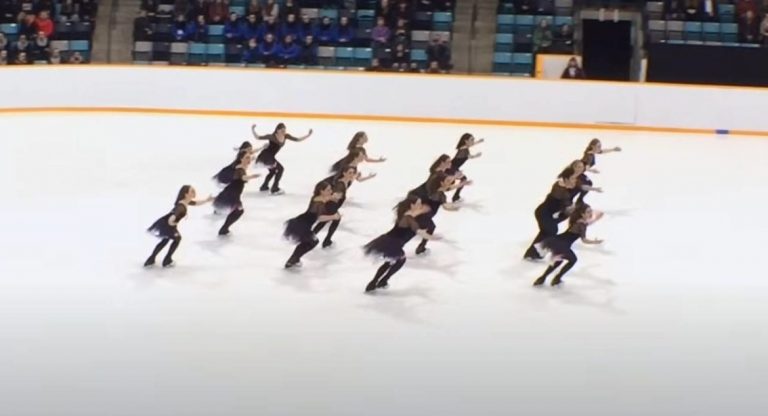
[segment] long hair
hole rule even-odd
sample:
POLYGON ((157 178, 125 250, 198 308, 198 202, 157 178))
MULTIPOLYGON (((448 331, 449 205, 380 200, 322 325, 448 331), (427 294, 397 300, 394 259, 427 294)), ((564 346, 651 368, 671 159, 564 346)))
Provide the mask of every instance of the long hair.
POLYGON ((336 181, 341 180, 346 173, 350 170, 353 170, 356 174, 357 172, 357 167, 349 165, 350 166, 346 166, 338 171, 334 176, 334 181, 336 181))
POLYGON ((426 185, 427 193, 430 197, 437 192, 438 192, 443 183, 448 177, 448 175, 442 172, 440 172, 431 176, 426 185))
POLYGON ((183 185, 178 192, 174 205, 175 205, 179 203, 184 199, 191 188, 191 185, 183 185))
POLYGON ((429 170, 430 174, 433 174, 437 172, 437 169, 441 164, 450 159, 450 156, 446 154, 442 154, 442 155, 438 157, 432 165, 431 165, 429 170))
POLYGON ((589 143, 584 152, 584 153, 586 157, 586 154, 591 152, 595 149, 593 149, 596 145, 600 143, 600 140, 597 138, 593 138, 589 143))
POLYGON ((250 152, 247 150, 242 150, 240 151, 239 151, 232 165, 235 167, 241 164, 244 158, 248 156, 250 152))
POLYGON ((464 133, 459 140, 459 141, 456 147, 457 150, 460 149, 465 146, 469 139, 473 137, 474 136, 470 133, 464 133))
POLYGON ((275 128, 274 133, 278 133, 276 132, 280 130, 285 130, 286 128, 285 124, 281 122, 282 123, 277 124, 277 126, 275 128))
POLYGON ((358 147, 358 143, 362 137, 366 134, 364 131, 358 131, 352 138, 347 147, 347 150, 351 151, 358 147))
POLYGON ((414 195, 408 195, 407 197, 396 205, 394 209, 396 216, 396 221, 400 221, 406 213, 415 202, 419 200, 419 197, 414 195))
POLYGON ((313 198, 318 197, 321 193, 321 192, 329 187, 332 187, 330 183, 326 181, 322 181, 315 186, 313 193, 313 198))
POLYGON ((238 149, 238 151, 240 151, 251 150, 253 146, 252 145, 249 141, 244 141, 240 146, 238 149))
POLYGON ((587 210, 591 208, 588 204, 582 202, 577 204, 574 210, 571 214, 569 218, 569 226, 573 226, 579 222, 582 218, 587 210))
POLYGON ((341 159, 336 162, 332 165, 331 171, 337 173, 339 172, 349 165, 362 154, 362 150, 358 149, 353 149, 348 152, 348 154, 341 159))
POLYGON ((575 174, 575 170, 570 166, 564 169, 558 176, 559 179, 567 179, 571 178, 575 174))

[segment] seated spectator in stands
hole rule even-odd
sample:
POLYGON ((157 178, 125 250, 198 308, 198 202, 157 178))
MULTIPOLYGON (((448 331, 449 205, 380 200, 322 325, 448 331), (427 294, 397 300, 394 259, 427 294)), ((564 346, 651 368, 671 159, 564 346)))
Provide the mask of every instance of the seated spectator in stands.
POLYGON ((404 45, 397 45, 393 51, 391 58, 391 62, 400 65, 405 63, 406 69, 410 62, 410 56, 409 51, 405 49, 404 45))
POLYGON ((190 0, 175 0, 174 3, 173 14, 187 16, 191 9, 191 4, 190 0))
POLYGON ((576 58, 572 57, 568 62, 567 66, 561 75, 561 79, 586 79, 585 74, 583 70, 580 66, 576 58))
POLYGON ((389 42, 391 34, 389 27, 387 27, 385 19, 382 17, 377 18, 377 22, 376 26, 372 29, 371 33, 372 43, 373 41, 372 47, 375 49, 381 49, 386 48, 389 42))
POLYGON ((19 52, 16 56, 14 63, 16 65, 26 65, 31 63, 28 59, 27 54, 26 52, 19 52))
POLYGON ((554 14, 555 8, 554 0, 536 0, 536 13, 543 15, 550 15, 554 14))
POLYGON ((134 20, 133 40, 137 41, 149 41, 153 33, 151 27, 146 11, 140 10, 137 17, 134 20))
POLYGON ((314 23, 309 16, 305 14, 306 15, 302 15, 302 19, 300 23, 301 27, 300 37, 305 38, 308 36, 316 37, 317 33, 316 28, 314 23))
POLYGON ((436 74, 443 73, 437 61, 431 61, 430 60, 428 69, 424 72, 431 74, 436 74))
POLYGON ((277 50, 277 44, 274 35, 268 32, 264 39, 259 46, 259 52, 261 56, 262 61, 266 64, 273 64, 276 62, 277 58, 276 54, 277 50))
POLYGON ((242 52, 242 59, 243 63, 249 64, 253 64, 257 63, 261 60, 260 49, 257 39, 254 37, 248 40, 247 45, 242 52))
POLYGON ((18 19, 19 29, 19 34, 22 34, 30 38, 32 37, 38 32, 36 22, 36 16, 33 14, 28 14, 24 12, 20 12, 18 19))
POLYGON ((571 26, 567 24, 563 24, 558 32, 555 37, 555 43, 557 46, 557 50, 561 52, 573 52, 573 30, 571 26))
POLYGON ((684 0, 683 12, 686 20, 691 21, 697 21, 701 20, 702 16, 702 7, 703 5, 701 0, 684 0))
POLYGON ((80 52, 74 52, 70 57, 68 62, 71 64, 82 64, 84 61, 84 59, 80 52))
POLYGON ((553 36, 548 19, 542 19, 539 24, 534 31, 532 40, 534 52, 548 52, 552 45, 553 40, 553 36))
POLYGON ((226 17, 229 13, 229 4, 224 2, 224 0, 213 0, 209 7, 208 15, 209 19, 208 21, 212 24, 223 24, 226 17))
POLYGON ((193 0, 192 4, 187 14, 187 20, 192 21, 196 19, 198 15, 208 16, 209 7, 209 3, 205 0, 193 0))
POLYGON ((758 9, 758 5, 756 0, 736 0, 735 4, 736 14, 737 18, 741 19, 742 18, 746 18, 746 13, 752 11, 753 15, 757 15, 759 11, 758 9))
POLYGON ((441 40, 440 36, 437 35, 432 38, 432 41, 426 50, 427 60, 430 62, 437 62, 440 69, 445 70, 450 69, 451 53, 450 49, 445 41, 441 40))
POLYGON ((50 64, 61 64, 61 57, 60 50, 56 48, 53 48, 50 52, 49 54, 48 61, 50 64))
POLYGON ((516 15, 517 14, 525 15, 534 14, 536 9, 536 5, 534 4, 534 0, 514 0, 514 6, 516 15))
POLYGON ((263 20, 263 11, 260 0, 250 0, 250 1, 246 10, 247 15, 255 14, 257 17, 257 23, 261 23, 263 20))
POLYGON ((208 32, 208 27, 206 23, 204 15, 198 15, 195 21, 188 22, 186 33, 186 40, 193 42, 207 42, 208 32))
POLYGON ((684 5, 683 0, 665 0, 663 12, 666 20, 681 20, 685 18, 684 5))
POLYGON ((31 50, 31 45, 26 35, 20 35, 18 40, 12 45, 12 50, 11 50, 14 55, 17 55, 21 53, 27 53, 31 50))
POLYGON ((259 17, 255 14, 251 13, 247 17, 242 23, 240 30, 242 37, 247 41, 251 39, 258 38, 259 32, 261 26, 258 21, 259 17))
POLYGON ((405 22, 409 22, 413 19, 413 15, 409 7, 408 8, 408 3, 404 2, 399 2, 392 17, 396 21, 400 20, 404 20, 405 22))
POLYGON ((288 14, 285 19, 285 22, 281 25, 280 35, 284 38, 289 35, 296 39, 302 39, 302 29, 301 24, 296 19, 296 14, 288 14))
POLYGON ((414 62, 412 62, 409 67, 409 72, 414 73, 421 73, 423 72, 420 68, 418 63, 414 62))
POLYGON ((282 65, 293 65, 299 63, 299 59, 302 51, 300 46, 295 43, 291 34, 284 37, 284 41, 277 46, 276 50, 276 54, 278 58, 278 62, 282 65))
POLYGON ((409 64, 405 62, 399 64, 395 64, 397 67, 397 71, 400 72, 408 72, 409 68, 409 64))
POLYGON ((760 24, 751 10, 748 10, 744 16, 739 19, 739 42, 744 43, 759 43, 759 28, 760 24))
MULTIPOLYGON (((768 14, 766 14, 760 25, 760 36, 762 43, 764 46, 768 46, 768 14)), ((1 47, 0 47, 1 50, 3 48, 1 47)))
POLYGON ((354 40, 356 35, 356 31, 351 25, 347 16, 342 16, 337 27, 336 27, 334 36, 337 43, 343 46, 351 44, 354 40))
POLYGON ((80 5, 79 10, 80 20, 90 22, 94 21, 96 17, 98 6, 96 0, 79 0, 80 5))
POLYGON ((336 43, 335 33, 335 29, 330 18, 328 17, 324 17, 321 22, 317 29, 316 37, 318 41, 321 45, 330 45, 336 43))
POLYGON ((407 21, 403 19, 399 19, 394 29, 393 33, 392 46, 395 47, 399 44, 403 44, 406 48, 410 48, 410 31, 407 27, 407 21))
POLYGON ((3 32, 0 32, 0 51, 8 49, 7 48, 9 43, 7 38, 3 32))
POLYGON ((262 42, 265 40, 267 35, 270 34, 275 38, 279 36, 280 32, 280 26, 274 17, 270 16, 265 19, 265 21, 259 26, 259 31, 257 35, 258 39, 262 42))
POLYGON ((279 18, 279 14, 280 8, 278 4, 273 0, 267 0, 266 4, 263 9, 263 15, 265 20, 271 17, 276 20, 279 18))
POLYGON ((377 6, 376 13, 376 17, 379 18, 379 17, 383 18, 388 22, 392 17, 396 9, 389 0, 380 0, 377 6))
MULTIPOLYGON (((65 0, 61 3, 61 7, 58 14, 58 21, 63 23, 68 22, 77 22, 80 20, 80 16, 78 14, 78 5, 75 4, 73 0, 65 0)), ((146 11, 145 14, 146 17, 146 11)))
POLYGON ((8 54, 7 50, 0 50, 0 65, 7 65, 9 64, 8 59, 8 54))
POLYGON ((366 68, 366 71, 373 72, 380 72, 384 71, 384 68, 382 67, 378 58, 373 58, 369 67, 366 68))
POLYGON ((46 59, 50 45, 49 39, 41 30, 35 38, 30 50, 32 56, 32 60, 42 60, 46 59))
POLYGON ((301 8, 296 4, 294 0, 286 0, 285 3, 281 9, 279 15, 282 20, 286 20, 290 14, 294 15, 294 20, 301 12, 301 8))
MULTIPOLYGON (((186 29, 188 24, 186 18, 184 14, 178 14, 173 24, 173 36, 175 41, 181 42, 186 40, 186 29)), ((150 32, 151 35, 151 29, 150 32)))
POLYGON ((314 39, 315 38, 311 35, 305 37, 302 45, 302 49, 300 58, 300 62, 305 65, 317 65, 318 46, 314 39))
POLYGON ((225 25, 224 32, 224 37, 225 43, 230 44, 239 44, 243 42, 243 37, 241 31, 241 27, 240 20, 237 13, 231 12, 229 18, 225 25))

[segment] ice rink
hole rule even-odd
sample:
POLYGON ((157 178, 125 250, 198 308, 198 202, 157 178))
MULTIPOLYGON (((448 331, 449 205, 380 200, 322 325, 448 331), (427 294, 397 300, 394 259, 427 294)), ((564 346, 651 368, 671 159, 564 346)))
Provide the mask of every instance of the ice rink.
POLYGON ((768 139, 751 138, 417 124, 102 114, 0 117, 0 190, 3 194, 0 219, 0 346, 0 415, 154 416, 307 415, 316 416, 537 416, 764 415, 768 404, 768 275, 764 266, 768 139), (226 240, 215 235, 224 218, 213 217, 211 206, 192 208, 180 227, 183 238, 174 269, 142 269, 142 263, 156 242, 144 229, 171 209, 180 185, 193 184, 201 197, 219 191, 209 178, 234 158, 233 147, 250 137, 251 122, 265 135, 281 120, 295 136, 316 130, 307 142, 287 144, 277 158, 286 166, 280 197, 258 193, 259 179, 248 184, 244 196, 246 213, 226 240), (437 214, 437 232, 446 240, 432 243, 428 256, 414 258, 415 239, 408 247, 409 260, 384 293, 362 294, 377 265, 362 256, 361 245, 391 228, 396 200, 426 179, 429 164, 442 153, 453 155, 457 140, 466 130, 487 141, 475 149, 485 153, 462 169, 476 183, 465 190, 462 211, 437 214), (588 234, 606 240, 602 247, 575 245, 579 260, 560 289, 530 287, 545 266, 520 260, 537 229, 533 212, 562 168, 580 155, 591 137, 600 137, 606 147, 621 146, 625 152, 598 156, 599 173, 590 177, 606 192, 587 196, 588 203, 607 214, 588 234), (347 142, 358 129, 369 132, 368 154, 388 157, 387 163, 362 165, 361 171, 379 173, 375 179, 352 186, 334 248, 308 253, 299 271, 282 270, 293 246, 281 238, 283 222, 305 210, 314 184, 326 176, 330 164, 344 155, 347 142))

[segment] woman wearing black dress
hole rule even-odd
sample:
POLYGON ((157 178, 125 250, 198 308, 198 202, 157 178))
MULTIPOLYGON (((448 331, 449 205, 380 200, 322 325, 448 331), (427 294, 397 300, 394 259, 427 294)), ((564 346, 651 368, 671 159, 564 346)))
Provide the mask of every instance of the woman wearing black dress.
POLYGON ((341 219, 341 215, 337 212, 333 214, 328 214, 326 210, 327 203, 331 201, 334 193, 331 184, 327 182, 321 182, 316 185, 309 206, 305 212, 287 221, 284 230, 284 237, 298 243, 298 244, 291 256, 285 265, 285 268, 290 268, 301 265, 300 261, 301 257, 316 247, 319 241, 312 230, 313 225, 318 222, 327 222, 341 219))
POLYGON ((256 160, 259 163, 268 167, 269 171, 260 189, 261 192, 270 191, 274 195, 278 195, 283 193, 279 186, 280 181, 284 172, 284 168, 282 164, 276 160, 276 155, 285 144, 286 140, 298 142, 305 140, 311 136, 313 132, 311 128, 306 136, 297 138, 286 133, 286 127, 283 123, 279 123, 272 134, 259 136, 256 131, 256 125, 252 125, 252 133, 255 139, 260 140, 268 140, 268 144, 266 148, 260 152, 256 160), (270 189, 270 182, 274 177, 274 181, 270 189))
MULTIPOLYGON (((456 147, 457 152, 452 160, 450 169, 453 173, 456 176, 460 179, 466 179, 465 175, 459 169, 470 159, 474 159, 482 156, 482 151, 472 155, 469 149, 474 146, 483 143, 484 139, 476 140, 473 135, 469 133, 465 133, 461 137, 456 147)), ((461 200, 460 194, 463 189, 463 185, 456 190, 452 198, 452 202, 457 202, 461 200)))
MULTIPOLYGON (((590 178, 586 174, 586 164, 581 160, 575 160, 569 165, 574 171, 574 176, 576 184, 571 192, 571 200, 575 200, 575 204, 579 205, 584 202, 584 196, 591 191, 602 193, 602 188, 593 186, 594 185, 590 178)), ((567 215, 561 220, 568 219, 567 215)))
MULTIPOLYGON (((409 195, 413 194, 423 200, 427 199, 429 195, 427 189, 427 185, 430 179, 435 175, 439 173, 445 173, 456 180, 451 171, 452 161, 449 155, 443 154, 437 158, 429 168, 429 176, 427 180, 417 187, 409 191, 409 195)), ((459 182, 454 184, 448 189, 445 192, 464 186, 470 185, 473 182, 463 179, 459 182)))
MULTIPOLYGON (((347 191, 351 186, 352 182, 357 181, 361 182, 375 177, 375 173, 364 177, 360 175, 355 165, 350 165, 337 174, 323 180, 322 182, 330 183, 334 192, 332 200, 326 204, 325 213, 331 215, 336 214, 346 200, 347 191)), ((333 244, 332 238, 340 223, 340 219, 331 221, 328 232, 322 244, 323 249, 329 247, 333 244)), ((312 231, 316 235, 325 227, 326 222, 318 222, 312 231)))
POLYGON ((595 239, 590 239, 586 237, 586 233, 587 227, 602 218, 603 213, 597 212, 593 212, 589 205, 583 204, 574 210, 569 220, 569 226, 567 231, 556 236, 548 238, 539 244, 542 251, 551 253, 552 258, 552 262, 545 271, 532 285, 537 286, 544 284, 547 277, 565 262, 567 262, 555 276, 551 283, 552 287, 560 284, 564 275, 576 264, 577 258, 572 248, 572 246, 577 239, 581 239, 584 244, 601 244, 603 240, 595 239))
POLYGON ((418 235, 423 238, 433 240, 439 237, 431 235, 424 229, 419 226, 416 217, 427 212, 427 206, 422 204, 421 199, 414 195, 410 195, 396 206, 396 219, 394 227, 388 232, 376 238, 364 246, 364 251, 366 255, 385 258, 385 262, 377 271, 374 277, 367 285, 365 291, 371 292, 379 288, 387 288, 389 279, 406 263, 406 257, 403 248, 414 236, 418 235))
MULTIPOLYGON (((419 224, 420 228, 426 229, 428 234, 432 235, 436 229, 436 225, 433 220, 437 213, 441 207, 448 211, 458 211, 459 207, 451 203, 447 203, 447 199, 445 192, 453 187, 455 182, 455 177, 443 172, 438 172, 431 177, 427 183, 426 188, 426 196, 421 202, 429 208, 428 212, 421 215, 416 218, 419 224)), ((426 252, 427 239, 422 239, 415 252, 418 256, 426 252)))
POLYGON ((145 262, 143 266, 148 267, 154 265, 157 256, 170 241, 173 241, 162 263, 162 267, 169 267, 174 265, 172 257, 179 245, 181 240, 181 236, 177 227, 179 222, 187 215, 187 205, 200 205, 212 201, 213 196, 201 201, 195 201, 196 193, 195 189, 189 185, 183 185, 179 191, 172 211, 157 220, 149 227, 148 231, 161 239, 149 257, 145 262))
MULTIPOLYGON (((382 157, 376 158, 372 158, 368 156, 367 151, 364 146, 368 142, 368 138, 366 133, 362 131, 358 131, 353 137, 349 143, 347 147, 348 152, 352 152, 358 150, 362 152, 364 156, 363 162, 374 163, 380 163, 386 161, 386 158, 382 157)), ((342 168, 345 166, 341 161, 337 161, 333 166, 331 170, 334 172, 338 172, 342 168)))
POLYGON ((250 152, 243 151, 238 154, 239 159, 232 174, 231 180, 221 192, 216 197, 213 204, 215 212, 227 212, 228 214, 223 224, 218 233, 221 237, 229 234, 229 228, 243 215, 244 211, 241 199, 245 184, 249 180, 261 176, 257 174, 247 175, 247 169, 252 160, 250 152))
MULTIPOLYGON (((596 161, 595 155, 614 152, 619 152, 623 149, 616 147, 608 149, 603 149, 600 139, 595 138, 590 141, 582 156, 581 161, 584 165, 584 171, 599 174, 598 170, 594 168, 596 161)), ((582 178, 582 185, 592 186, 592 182, 585 174, 582 178)), ((578 195, 578 201, 583 202, 584 198, 590 190, 580 191, 578 195)))
POLYGON ((539 232, 523 257, 528 260, 537 260, 543 258, 536 249, 534 245, 547 238, 557 235, 558 229, 558 217, 564 212, 570 215, 572 208, 572 191, 576 184, 575 172, 572 167, 568 167, 559 175, 558 179, 553 185, 550 192, 542 203, 535 209, 535 217, 539 228, 539 232))

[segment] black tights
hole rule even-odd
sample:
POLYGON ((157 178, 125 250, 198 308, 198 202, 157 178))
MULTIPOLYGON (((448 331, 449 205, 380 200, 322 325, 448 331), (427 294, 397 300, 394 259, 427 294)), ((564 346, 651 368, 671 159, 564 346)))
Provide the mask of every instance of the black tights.
POLYGON ((551 284, 554 286, 560 284, 562 278, 575 264, 578 260, 573 250, 569 249, 566 253, 559 255, 562 259, 557 261, 546 269, 542 276, 539 277, 534 283, 534 285, 540 285, 545 282, 547 277, 565 262, 566 263, 555 276, 551 284))
POLYGON ((170 241, 173 241, 163 261, 163 266, 168 266, 173 262, 172 257, 179 245, 181 240, 181 236, 177 234, 174 238, 163 238, 155 247, 150 257, 146 260, 145 265, 148 266, 154 264, 157 256, 165 247, 170 241))
POLYGON ((298 244, 295 249, 291 256, 287 262, 287 265, 292 265, 300 262, 301 258, 307 253, 316 247, 318 243, 318 239, 314 239, 309 241, 305 241, 298 244))
MULTIPOLYGON (((426 251, 426 247, 428 240, 426 239, 422 239, 416 250, 416 254, 420 254, 426 251)), ((430 223, 427 225, 426 230, 430 236, 435 232, 436 226, 431 220, 430 223)))
POLYGON ((279 190, 279 184, 281 179, 284 172, 284 168, 282 164, 276 161, 275 165, 269 169, 268 174, 265 178, 260 190, 266 190, 270 188, 269 185, 270 181, 274 178, 274 181, 270 190, 274 192, 279 190))
POLYGON ((557 235, 558 229, 558 220, 552 217, 551 213, 543 212, 537 209, 536 214, 535 212, 537 222, 539 227, 539 232, 529 247, 524 256, 526 258, 541 258, 538 252, 535 248, 534 245, 550 237, 557 235))
MULTIPOLYGON (((338 228, 341 220, 332 220, 330 224, 328 231, 323 244, 324 246, 328 245, 332 243, 332 238, 334 234, 338 228)), ((318 222, 312 231, 316 235, 326 226, 326 222, 318 222)), ((328 214, 331 215, 333 214, 328 214)))
POLYGON ((225 235, 229 233, 229 227, 239 220, 245 211, 240 207, 231 211, 226 218, 224 223, 219 231, 219 235, 225 235))
POLYGON ((377 271, 373 279, 369 283, 366 288, 366 291, 369 292, 379 288, 387 286, 389 278, 390 278, 398 271, 402 268, 406 261, 406 257, 402 257, 394 262, 389 261, 385 262, 377 271))

